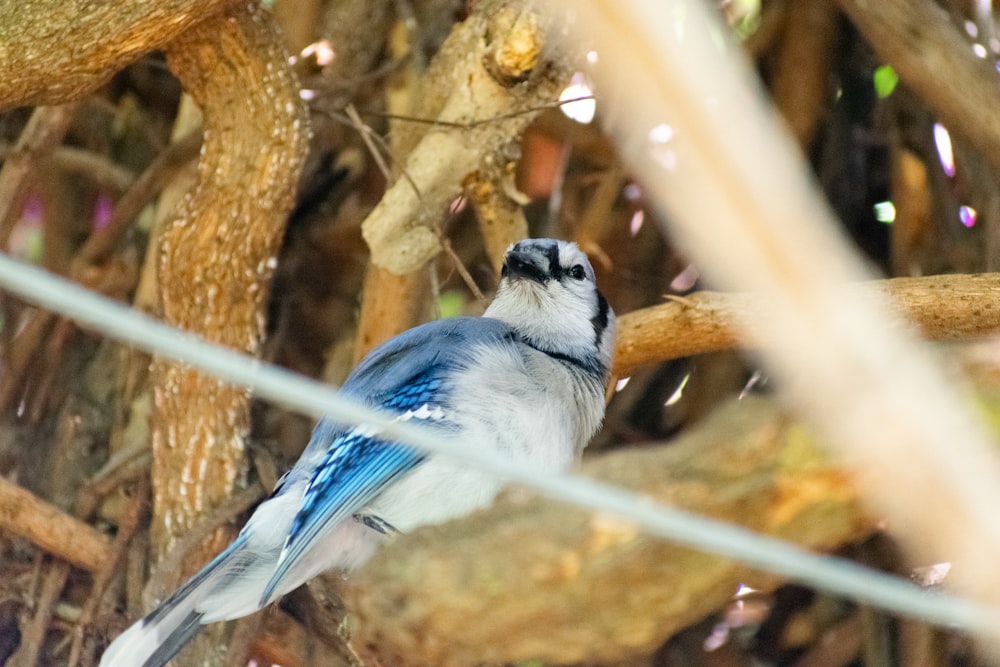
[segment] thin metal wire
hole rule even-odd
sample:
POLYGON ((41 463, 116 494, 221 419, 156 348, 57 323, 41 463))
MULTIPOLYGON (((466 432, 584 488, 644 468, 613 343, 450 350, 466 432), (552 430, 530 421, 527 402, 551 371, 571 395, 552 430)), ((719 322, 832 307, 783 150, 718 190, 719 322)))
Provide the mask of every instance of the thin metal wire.
POLYGON ((795 546, 728 524, 664 506, 625 490, 573 474, 544 474, 510 461, 493 452, 438 439, 415 426, 399 422, 339 395, 334 388, 171 328, 150 317, 58 277, 0 254, 0 287, 99 332, 152 353, 186 363, 227 382, 252 389, 257 395, 313 417, 327 416, 341 423, 367 424, 378 429, 384 435, 429 452, 445 455, 510 481, 533 487, 547 496, 634 522, 648 533, 687 546, 734 559, 775 574, 896 613, 921 618, 928 622, 986 633, 1000 628, 1000 611, 960 597, 925 590, 902 579, 876 572, 844 559, 810 553, 795 546))

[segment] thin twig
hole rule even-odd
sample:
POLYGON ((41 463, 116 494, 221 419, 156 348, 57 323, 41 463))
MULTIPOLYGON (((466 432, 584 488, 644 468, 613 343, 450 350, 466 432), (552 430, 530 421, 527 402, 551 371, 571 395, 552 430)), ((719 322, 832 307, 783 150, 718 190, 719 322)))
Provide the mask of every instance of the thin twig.
POLYGON ((382 112, 371 110, 364 110, 359 113, 388 119, 440 127, 459 129, 471 129, 525 115, 547 110, 560 108, 561 106, 577 102, 597 99, 592 95, 587 95, 545 104, 532 106, 502 114, 494 115, 488 118, 479 119, 468 121, 446 121, 438 119, 424 118, 399 114, 382 112))
MULTIPOLYGON (((373 131, 371 127, 364 123, 352 105, 348 105, 346 109, 348 123, 357 130, 369 151, 387 182, 392 182, 393 174, 385 160, 386 155, 396 165, 400 165, 400 174, 412 187, 418 199, 422 196, 416 183, 412 178, 401 161, 395 158, 389 146, 381 136, 373 131)), ((338 117, 331 114, 334 119, 338 117)))
MULTIPOLYGON (((117 192, 122 192, 126 190, 132 185, 136 178, 135 174, 128 169, 113 162, 108 156, 88 150, 70 146, 58 146, 50 153, 50 159, 53 164, 65 171, 85 178, 96 184, 117 192)), ((15 145, 0 143, 0 160, 6 160, 16 152, 15 145)))
POLYGON ((480 304, 486 304, 486 299, 466 267, 454 250, 450 241, 447 237, 441 236, 442 248, 452 261, 454 267, 469 289, 480 304))
POLYGON ((64 587, 70 571, 70 565, 63 560, 53 561, 44 578, 42 589, 39 595, 34 615, 22 628, 21 644, 17 652, 10 660, 10 667, 34 667, 39 664, 39 659, 41 651, 54 609, 64 587))
POLYGON ((142 210, 176 175, 196 158, 201 144, 201 130, 192 131, 166 148, 145 170, 116 204, 112 213, 111 219, 106 226, 93 232, 81 248, 74 261, 74 266, 79 269, 86 265, 102 261, 113 251, 124 233, 135 218, 142 210))
POLYGON ((94 574, 90 595, 84 605, 79 619, 74 629, 68 662, 69 667, 76 667, 80 661, 85 637, 98 609, 108 583, 119 572, 119 565, 125 555, 130 542, 137 530, 148 503, 149 489, 148 477, 142 477, 134 490, 131 501, 118 526, 118 532, 105 562, 94 574))
POLYGON ((376 147, 372 139, 373 133, 370 127, 363 122, 352 104, 348 104, 345 111, 353 126, 358 132, 380 170, 387 182, 391 181, 392 175, 387 163, 381 153, 376 147))
POLYGON ((16 221, 16 216, 24 195, 32 183, 31 175, 37 172, 39 160, 46 155, 61 141, 67 130, 79 103, 73 102, 60 106, 38 107, 33 112, 17 143, 13 153, 7 157, 0 172, 0 247, 6 248, 9 235, 16 221))

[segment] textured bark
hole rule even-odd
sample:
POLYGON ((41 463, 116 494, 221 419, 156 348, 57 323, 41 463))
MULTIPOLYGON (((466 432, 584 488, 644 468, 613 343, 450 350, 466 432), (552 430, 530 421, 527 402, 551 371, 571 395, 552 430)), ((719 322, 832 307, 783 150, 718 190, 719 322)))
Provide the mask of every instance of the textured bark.
POLYGON ((93 572, 101 568, 111 549, 111 539, 88 524, 74 517, 0 476, 0 527, 31 541, 44 551, 55 555, 74 565, 93 572))
MULTIPOLYGON (((614 372, 617 377, 629 376, 639 365, 733 348, 762 348, 772 344, 755 324, 767 316, 768 302, 756 295, 712 292, 699 292, 677 300, 623 315, 619 318, 614 361, 614 372)), ((898 315, 912 323, 928 340, 974 340, 1000 334, 1000 274, 978 274, 974 275, 946 275, 915 278, 898 278, 843 288, 845 292, 856 291, 859 297, 869 290, 877 290, 889 298, 898 315)))
MULTIPOLYGON (((166 47, 168 64, 203 114, 204 139, 197 186, 180 204, 178 217, 165 227, 160 240, 159 293, 163 319, 169 324, 197 333, 209 340, 255 355, 259 351, 265 303, 280 243, 308 146, 308 118, 282 42, 269 14, 255 2, 246 2, 193 28, 166 47)), ((155 358, 151 370, 154 404, 151 420, 152 449, 153 513, 150 532, 154 560, 161 559, 202 516, 229 497, 245 471, 244 447, 249 425, 248 392, 206 376, 183 364, 155 358)), ((228 630, 222 623, 207 631, 187 648, 179 664, 218 664, 228 630)), ((188 574, 220 550, 231 536, 225 526, 193 550, 178 575, 188 574)))
MULTIPOLYGON (((761 588, 775 584, 775 579, 723 558, 686 549, 645 535, 629 522, 514 492, 493 508, 442 526, 420 529, 383 548, 348 589, 348 607, 361 618, 353 643, 376 654, 380 664, 449 666, 519 662, 534 659, 561 664, 581 662, 635 664, 679 629, 726 605, 742 581, 761 588)), ((716 411, 709 421, 665 447, 631 449, 585 461, 582 473, 641 493, 654 501, 731 522, 813 549, 829 549, 858 538, 874 528, 847 476, 829 461, 821 448, 804 429, 789 422, 764 400, 747 400, 716 411)))
MULTIPOLYGON (((168 64, 204 113, 204 141, 197 187, 181 205, 178 217, 163 232, 159 270, 160 298, 165 322, 244 352, 256 353, 260 342, 263 305, 283 230, 307 147, 308 123, 296 84, 287 67, 287 55, 268 14, 253 3, 248 3, 196 26, 167 47, 168 64)), ((244 470, 244 437, 249 423, 246 391, 213 380, 183 365, 157 359, 153 368, 155 407, 152 420, 154 505, 152 540, 154 552, 160 556, 203 514, 228 496, 244 470)))
MULTIPOLYGON (((462 194, 465 179, 476 172, 496 185, 517 155, 521 133, 538 114, 540 103, 554 102, 570 76, 566 64, 543 58, 543 33, 538 15, 520 2, 485 1, 474 4, 471 16, 455 26, 423 76, 405 81, 415 89, 389 98, 393 113, 405 114, 407 110, 395 107, 403 98, 411 103, 410 113, 416 118, 433 119, 435 123, 414 123, 398 118, 393 125, 393 156, 404 161, 403 171, 362 225, 363 235, 372 252, 372 268, 367 272, 355 354, 357 359, 380 342, 427 319, 430 280, 420 273, 442 248, 438 237, 450 205, 462 194), (401 300, 391 299, 381 295, 401 295, 401 300)), ((509 218, 498 231, 487 232, 487 239, 515 232, 509 218)))
POLYGON ((473 14, 453 30, 429 68, 423 87, 427 91, 438 91, 417 110, 421 117, 435 119, 440 125, 427 132, 406 159, 404 177, 397 180, 363 224, 363 234, 371 249, 373 264, 399 275, 421 268, 440 251, 437 228, 451 202, 461 194, 464 178, 484 164, 504 165, 513 156, 507 155, 528 123, 537 115, 539 101, 555 100, 568 79, 569 71, 565 65, 543 59, 543 31, 539 17, 518 3, 485 1, 476 5, 473 14))
POLYGON ((120 3, 95 3, 88 0, 26 0, 0 3, 0 110, 23 105, 43 105, 58 104, 81 97, 104 83, 125 66, 149 52, 160 48, 206 17, 233 3, 232 0, 148 0, 120 3))

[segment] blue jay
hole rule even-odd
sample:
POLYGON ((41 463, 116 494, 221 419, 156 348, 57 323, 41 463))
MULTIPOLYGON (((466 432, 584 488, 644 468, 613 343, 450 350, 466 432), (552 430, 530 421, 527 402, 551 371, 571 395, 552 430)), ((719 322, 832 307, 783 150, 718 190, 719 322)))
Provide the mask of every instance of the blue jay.
MULTIPOLYGON (((340 389, 346 396, 430 428, 441 437, 456 438, 469 446, 486 447, 543 471, 561 471, 573 463, 602 423, 615 324, 614 312, 596 288, 594 271, 583 252, 573 243, 547 239, 528 239, 508 247, 497 294, 482 317, 455 317, 418 326, 375 348, 355 369, 340 389)), ((502 483, 488 474, 378 437, 374 429, 320 420, 297 464, 280 480, 271 496, 258 507, 233 543, 151 613, 130 627, 105 652, 100 666, 147 667, 164 665, 207 623, 245 617, 327 569, 349 571, 363 565, 387 535, 460 516, 491 503, 502 483)))

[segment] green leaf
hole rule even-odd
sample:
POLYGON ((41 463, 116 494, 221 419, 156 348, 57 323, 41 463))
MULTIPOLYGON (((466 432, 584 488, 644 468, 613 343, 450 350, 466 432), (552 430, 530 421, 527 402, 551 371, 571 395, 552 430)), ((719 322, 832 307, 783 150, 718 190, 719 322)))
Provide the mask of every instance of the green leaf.
POLYGON ((876 93, 879 98, 886 98, 893 92, 898 82, 898 75, 891 66, 883 65, 875 69, 873 77, 873 82, 876 93))
POLYGON ((450 290, 440 294, 438 298, 438 309, 441 319, 461 315, 464 311, 464 306, 465 298, 462 292, 455 290, 450 290))

